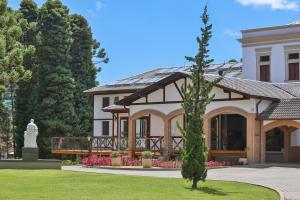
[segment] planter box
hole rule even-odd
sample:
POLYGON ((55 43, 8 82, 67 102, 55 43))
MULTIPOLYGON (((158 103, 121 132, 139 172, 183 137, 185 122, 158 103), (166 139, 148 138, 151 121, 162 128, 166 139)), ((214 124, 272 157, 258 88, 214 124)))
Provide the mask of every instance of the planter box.
POLYGON ((151 168, 152 166, 152 159, 144 159, 143 157, 142 162, 143 169, 144 168, 151 168))
POLYGON ((248 162, 247 158, 239 158, 239 163, 243 163, 241 164, 246 165, 248 164, 248 162))
POLYGON ((119 158, 112 158, 112 166, 121 166, 122 164, 122 162, 121 157, 117 157, 119 158))

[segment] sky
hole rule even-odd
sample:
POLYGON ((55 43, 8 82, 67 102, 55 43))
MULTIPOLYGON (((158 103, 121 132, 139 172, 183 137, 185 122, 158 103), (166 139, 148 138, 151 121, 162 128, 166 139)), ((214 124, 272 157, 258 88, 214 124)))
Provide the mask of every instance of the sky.
MULTIPOLYGON (((215 63, 223 63, 233 58, 239 60, 242 56, 241 44, 236 40, 241 37, 240 30, 288 24, 300 19, 300 0, 183 0, 88 0, 62 0, 63 3, 69 7, 71 13, 75 13, 80 14, 86 17, 92 28, 94 38, 101 42, 101 46, 105 49, 111 61, 107 64, 101 65, 102 70, 97 76, 97 80, 102 84, 107 84, 119 79, 124 78, 153 69, 160 67, 184 66, 190 64, 185 60, 185 56, 192 56, 196 54, 197 50, 197 44, 195 39, 200 33, 201 22, 200 17, 204 6, 207 2, 210 20, 213 25, 213 36, 210 42, 210 57, 213 58, 215 63)), ((10 6, 16 10, 19 6, 20 0, 8 0, 10 6)), ((36 0, 36 2, 40 7, 46 0, 36 0)))

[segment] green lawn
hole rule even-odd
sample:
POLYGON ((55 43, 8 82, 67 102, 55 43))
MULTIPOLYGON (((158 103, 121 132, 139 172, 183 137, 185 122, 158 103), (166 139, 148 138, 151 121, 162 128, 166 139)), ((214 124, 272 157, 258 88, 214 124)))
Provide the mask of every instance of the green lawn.
POLYGON ((278 195, 274 191, 261 187, 232 182, 212 181, 208 181, 201 185, 202 187, 198 190, 190 191, 190 182, 180 179, 154 178, 142 177, 124 176, 74 172, 50 170, 0 170, 0 200, 41 200, 45 199, 54 200, 141 200, 194 200, 192 199, 202 200, 274 200, 278 199, 278 195))

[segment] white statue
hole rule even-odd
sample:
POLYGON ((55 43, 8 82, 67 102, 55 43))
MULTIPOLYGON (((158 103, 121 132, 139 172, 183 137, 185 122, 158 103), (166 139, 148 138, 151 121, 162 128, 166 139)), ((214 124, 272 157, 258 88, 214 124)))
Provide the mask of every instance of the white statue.
POLYGON ((24 148, 37 148, 37 144, 36 140, 38 133, 38 128, 34 122, 34 119, 31 119, 29 124, 27 126, 26 131, 24 131, 25 135, 24 133, 24 148))

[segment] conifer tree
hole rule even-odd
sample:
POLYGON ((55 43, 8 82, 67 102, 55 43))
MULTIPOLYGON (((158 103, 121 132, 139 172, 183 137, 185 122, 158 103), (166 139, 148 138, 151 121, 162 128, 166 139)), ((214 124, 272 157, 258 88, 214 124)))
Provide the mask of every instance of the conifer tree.
MULTIPOLYGON (((7 0, 0 0, 0 87, 1 103, 2 101, 2 95, 8 88, 12 90, 15 86, 20 80, 28 80, 31 76, 31 71, 26 69, 23 64, 25 59, 26 55, 31 55, 35 49, 31 45, 25 46, 22 43, 23 27, 26 27, 26 22, 19 13, 14 11, 7 6, 7 0)), ((4 119, 7 115, 7 109, 1 108, 2 112, 0 117, 4 119)), ((13 102, 13 95, 11 95, 11 102, 13 102)), ((14 140, 14 147, 15 145, 15 137, 14 140)), ((4 122, 7 123, 7 121, 4 122)), ((11 129, 14 130, 14 128, 11 129)))
POLYGON ((73 77, 75 81, 75 93, 74 98, 76 115, 78 116, 79 122, 79 129, 77 135, 85 136, 91 133, 92 129, 92 125, 91 121, 93 108, 92 107, 92 99, 88 96, 83 93, 83 91, 93 87, 96 85, 96 74, 99 70, 93 62, 93 57, 95 56, 101 59, 105 62, 108 62, 104 49, 100 48, 100 44, 93 40, 92 32, 90 27, 86 19, 80 15, 74 14, 70 16, 70 20, 72 35, 73 42, 71 46, 70 55, 71 55, 70 64, 72 72, 73 77), (97 52, 101 52, 100 54, 97 52))
POLYGON ((70 67, 70 48, 72 43, 71 32, 69 21, 68 8, 62 4, 60 0, 47 0, 40 10, 39 15, 38 28, 39 32, 39 43, 37 47, 38 67, 38 106, 36 114, 35 114, 39 128, 39 133, 38 142, 41 157, 46 157, 50 152, 50 138, 56 136, 71 136, 77 128, 78 122, 75 112, 73 100, 75 90, 75 86, 70 67))
POLYGON ((214 85, 221 79, 218 78, 213 81, 209 82, 205 80, 204 71, 213 60, 209 58, 208 52, 209 40, 212 35, 211 29, 213 25, 209 23, 209 17, 207 11, 207 6, 205 6, 204 11, 201 18, 204 26, 201 30, 201 36, 197 37, 198 49, 198 53, 193 57, 186 57, 187 60, 193 63, 190 72, 191 73, 190 77, 191 81, 187 85, 187 89, 182 88, 185 96, 184 102, 182 106, 185 116, 185 128, 178 126, 183 136, 184 144, 182 155, 183 164, 182 167, 182 177, 192 181, 192 188, 196 190, 199 180, 205 181, 207 174, 205 163, 207 159, 207 151, 205 145, 205 134, 203 128, 203 119, 201 118, 205 113, 206 107, 212 100, 214 96, 210 94, 214 85))
MULTIPOLYGON (((32 93, 36 88, 37 76, 36 71, 36 60, 35 51, 33 51, 32 54, 24 54, 24 68, 32 71, 33 75, 31 79, 26 81, 21 79, 17 85, 15 107, 15 121, 14 119, 16 130, 16 150, 15 154, 19 157, 21 156, 21 151, 24 141, 24 131, 29 121, 33 116, 33 110, 31 105, 33 105, 32 98, 32 93)), ((36 46, 36 38, 37 32, 36 28, 38 16, 38 8, 36 4, 33 0, 22 0, 19 11, 23 19, 27 21, 23 29, 23 33, 21 41, 23 45, 27 47, 32 45, 32 48, 36 46)))
POLYGON ((29 79, 32 73, 24 68, 23 63, 24 55, 28 54, 32 51, 32 47, 25 48, 21 43, 22 33, 22 29, 26 22, 21 18, 19 14, 11 10, 7 5, 7 0, 0 0, 0 94, 6 91, 7 86, 15 84, 21 79, 29 79))

